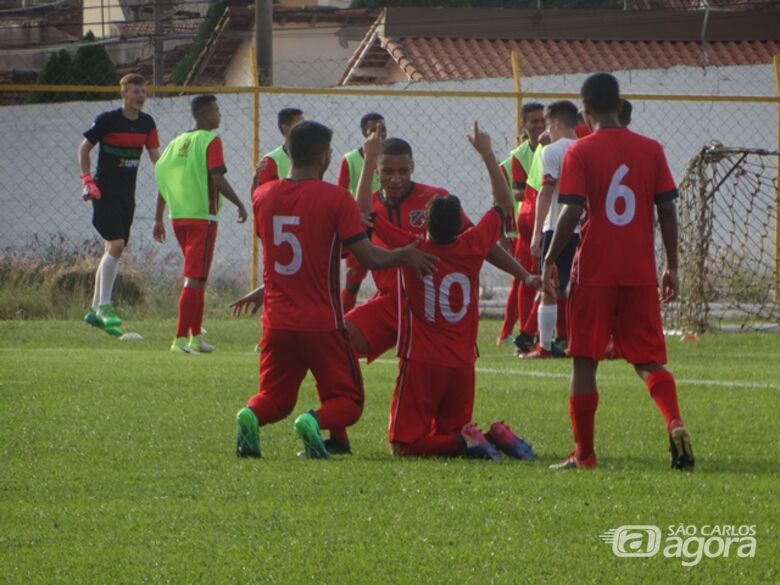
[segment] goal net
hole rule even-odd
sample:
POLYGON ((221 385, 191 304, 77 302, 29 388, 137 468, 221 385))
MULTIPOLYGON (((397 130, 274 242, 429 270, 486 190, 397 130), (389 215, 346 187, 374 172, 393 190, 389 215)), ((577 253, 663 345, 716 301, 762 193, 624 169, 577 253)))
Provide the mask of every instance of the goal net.
MULTIPOLYGON (((777 215, 778 191, 778 159, 780 152, 713 145, 702 149, 691 161, 679 188, 679 254, 681 285, 678 299, 664 307, 664 324, 667 329, 696 332, 708 330, 751 330, 778 329, 780 322, 780 291, 778 287, 778 230, 780 226, 777 215)), ((659 249, 659 266, 663 256, 659 249)))

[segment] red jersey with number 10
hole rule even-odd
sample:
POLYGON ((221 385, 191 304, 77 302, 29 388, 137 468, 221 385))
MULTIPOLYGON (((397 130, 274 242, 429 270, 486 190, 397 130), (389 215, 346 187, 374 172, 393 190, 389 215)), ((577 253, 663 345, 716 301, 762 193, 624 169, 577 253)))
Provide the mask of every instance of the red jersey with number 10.
POLYGON ((661 145, 656 141, 622 128, 608 128, 599 130, 574 142, 564 156, 559 185, 559 202, 585 205, 588 213, 572 271, 572 281, 579 284, 602 286, 644 286, 657 284, 654 239, 654 204, 677 198, 677 190, 661 145))
MULTIPOLYGON (((477 356, 479 273, 484 260, 500 236, 504 220, 503 211, 497 207, 488 212, 477 225, 466 229, 451 243, 442 245, 430 240, 421 241, 418 249, 438 256, 436 272, 421 279, 409 268, 401 267, 401 308, 397 352, 399 357, 436 365, 459 368, 473 364, 477 356)), ((376 218, 374 232, 392 247, 401 247, 417 239, 414 235, 401 231, 382 218, 376 218)))
POLYGON ((263 325, 272 328, 300 331, 328 331, 345 327, 340 297, 340 264, 342 245, 349 245, 366 237, 357 206, 348 190, 315 179, 296 181, 284 179, 265 183, 255 190, 252 200, 257 235, 262 240, 264 294, 263 325))

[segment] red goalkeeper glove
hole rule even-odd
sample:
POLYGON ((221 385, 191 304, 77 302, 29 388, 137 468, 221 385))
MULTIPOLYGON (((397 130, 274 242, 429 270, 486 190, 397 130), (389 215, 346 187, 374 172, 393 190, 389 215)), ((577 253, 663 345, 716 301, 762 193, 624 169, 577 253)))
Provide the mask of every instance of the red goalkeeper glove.
POLYGON ((101 193, 91 174, 86 174, 81 176, 83 186, 82 197, 84 201, 97 200, 101 199, 101 193))

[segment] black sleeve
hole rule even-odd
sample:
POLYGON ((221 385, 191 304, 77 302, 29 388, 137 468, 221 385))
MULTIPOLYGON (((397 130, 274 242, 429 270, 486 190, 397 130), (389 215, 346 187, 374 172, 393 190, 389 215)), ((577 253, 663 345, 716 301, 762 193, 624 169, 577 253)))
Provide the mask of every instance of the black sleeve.
POLYGON ((90 127, 82 135, 93 145, 98 143, 109 131, 109 112, 104 112, 98 116, 90 127))

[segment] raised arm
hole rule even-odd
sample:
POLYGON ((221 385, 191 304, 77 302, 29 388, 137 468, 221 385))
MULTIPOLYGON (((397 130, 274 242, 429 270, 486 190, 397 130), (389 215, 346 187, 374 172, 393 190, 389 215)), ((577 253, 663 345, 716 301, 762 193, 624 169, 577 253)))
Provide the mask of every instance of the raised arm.
POLYGON ((468 135, 469 142, 480 155, 487 169, 490 179, 493 198, 496 204, 502 208, 507 216, 512 216, 514 212, 514 208, 512 196, 507 180, 502 173, 498 162, 492 149, 491 139, 489 134, 480 129, 476 120, 471 131, 468 135))
POLYGON ((364 156, 364 162, 358 184, 356 201, 361 214, 366 215, 370 214, 372 210, 372 187, 374 174, 376 170, 382 142, 381 134, 376 130, 370 133, 363 146, 364 156))

